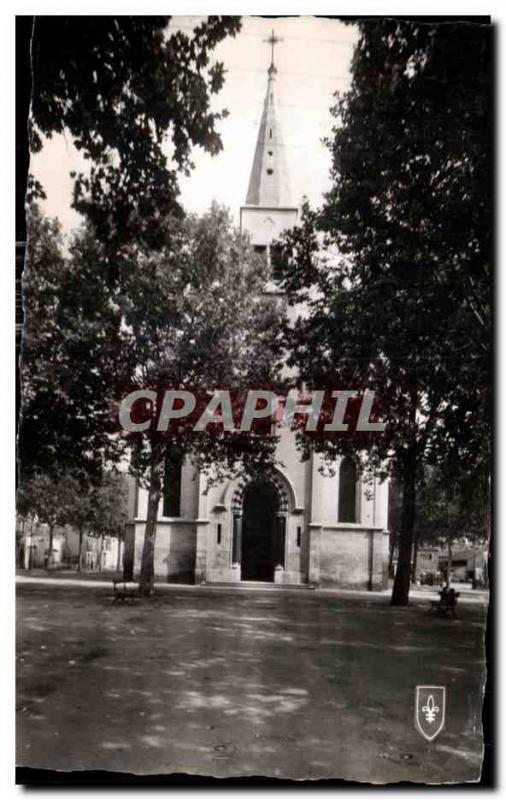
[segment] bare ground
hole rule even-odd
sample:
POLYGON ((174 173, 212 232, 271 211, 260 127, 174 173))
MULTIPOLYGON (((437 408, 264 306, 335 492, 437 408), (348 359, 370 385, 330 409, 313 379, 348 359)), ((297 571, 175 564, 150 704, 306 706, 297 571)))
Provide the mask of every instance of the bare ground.
POLYGON ((383 783, 404 780, 429 783, 475 781, 480 777, 482 754, 481 709, 485 673, 483 645, 486 609, 483 603, 465 603, 457 621, 436 618, 421 601, 405 609, 391 609, 386 598, 341 595, 325 592, 172 587, 151 600, 139 600, 133 605, 112 605, 109 588, 71 586, 40 582, 18 586, 18 766, 59 770, 112 770, 145 774, 178 772, 221 777, 256 775, 298 779, 340 778, 383 783), (447 686, 447 715, 445 729, 432 743, 426 742, 414 728, 414 694, 417 683, 447 686))

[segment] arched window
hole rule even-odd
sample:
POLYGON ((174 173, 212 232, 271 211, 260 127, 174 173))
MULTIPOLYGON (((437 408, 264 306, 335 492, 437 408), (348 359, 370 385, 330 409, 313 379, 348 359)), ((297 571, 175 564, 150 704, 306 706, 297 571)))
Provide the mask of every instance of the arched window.
POLYGON ((163 486, 163 517, 180 517, 180 512, 181 477, 182 461, 182 457, 174 454, 168 453, 165 459, 163 486))
POLYGON ((345 458, 341 463, 339 473, 338 522, 356 522, 357 494, 357 471, 355 463, 351 458, 345 458))

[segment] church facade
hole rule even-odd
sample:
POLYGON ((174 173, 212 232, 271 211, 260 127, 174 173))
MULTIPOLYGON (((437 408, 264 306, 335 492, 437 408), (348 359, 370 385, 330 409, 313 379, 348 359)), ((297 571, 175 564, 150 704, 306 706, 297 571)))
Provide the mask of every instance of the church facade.
MULTIPOLYGON (((348 458, 335 462, 331 477, 318 454, 303 462, 296 448, 294 432, 286 431, 281 434, 277 452, 278 462, 283 465, 261 479, 251 480, 241 473, 223 484, 208 486, 205 475, 199 473, 189 461, 166 468, 163 497, 160 503, 155 546, 155 581, 238 584, 242 582, 271 582, 280 584, 367 589, 386 589, 388 556, 388 483, 375 479, 366 483, 361 479, 354 460, 348 458)), ((267 88, 245 205, 240 210, 241 229, 249 234, 256 249, 269 255, 269 245, 283 230, 297 224, 298 208, 291 200, 286 156, 280 124, 276 94, 277 71, 271 56, 267 88)), ((147 510, 147 491, 133 485, 131 503, 131 518, 127 528, 125 547, 125 569, 136 576, 140 569, 147 510)))

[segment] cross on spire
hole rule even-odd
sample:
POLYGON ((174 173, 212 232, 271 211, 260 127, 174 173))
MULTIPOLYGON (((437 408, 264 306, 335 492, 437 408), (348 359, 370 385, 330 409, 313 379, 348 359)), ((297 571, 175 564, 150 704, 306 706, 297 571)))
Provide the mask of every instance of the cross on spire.
POLYGON ((275 66, 274 65, 274 47, 276 43, 283 41, 283 39, 278 36, 277 38, 273 29, 270 36, 268 39, 264 39, 263 41, 271 45, 271 67, 275 66))

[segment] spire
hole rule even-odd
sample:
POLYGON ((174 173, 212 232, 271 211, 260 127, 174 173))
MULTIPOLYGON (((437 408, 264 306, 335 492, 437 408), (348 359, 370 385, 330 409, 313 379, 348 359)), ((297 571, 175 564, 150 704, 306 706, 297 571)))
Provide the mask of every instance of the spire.
POLYGON ((246 205, 274 208, 291 206, 289 183, 284 144, 277 109, 277 91, 276 82, 277 70, 274 63, 274 45, 281 40, 272 30, 271 36, 264 41, 271 45, 271 61, 268 71, 268 83, 247 194, 246 205))
POLYGON ((269 75, 272 70, 276 71, 274 63, 274 47, 277 42, 283 41, 283 39, 276 37, 274 30, 272 30, 271 35, 268 39, 262 40, 266 43, 271 44, 271 63, 269 69, 269 75))

